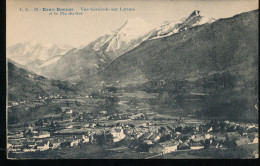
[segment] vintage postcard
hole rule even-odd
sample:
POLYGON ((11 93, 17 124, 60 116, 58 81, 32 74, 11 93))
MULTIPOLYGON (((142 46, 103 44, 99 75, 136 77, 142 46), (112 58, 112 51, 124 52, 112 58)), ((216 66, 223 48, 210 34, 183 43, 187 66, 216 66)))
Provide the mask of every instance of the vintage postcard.
POLYGON ((259 158, 258 96, 259 18, 258 0, 148 0, 43 0, 7 0, 7 62, 7 85, 8 89, 6 105, 7 119, 7 158, 12 159, 206 159, 252 159, 259 158))

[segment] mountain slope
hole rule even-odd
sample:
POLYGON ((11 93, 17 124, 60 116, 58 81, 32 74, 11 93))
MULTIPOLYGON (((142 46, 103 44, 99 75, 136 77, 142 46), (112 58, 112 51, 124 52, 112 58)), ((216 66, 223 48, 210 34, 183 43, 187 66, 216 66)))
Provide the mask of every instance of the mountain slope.
POLYGON ((53 80, 49 80, 42 76, 40 76, 32 72, 30 72, 22 68, 18 67, 13 63, 9 60, 8 63, 8 100, 11 101, 18 101, 18 100, 22 101, 28 99, 28 100, 33 99, 37 96, 47 96, 55 94, 59 94, 61 95, 65 94, 65 91, 69 91, 76 90, 72 86, 64 82, 57 81, 53 80))
POLYGON ((252 11, 254 12, 241 14, 228 19, 222 19, 214 23, 195 27, 183 32, 165 38, 147 41, 143 43, 138 47, 128 52, 117 59, 108 66, 102 73, 103 78, 108 81, 115 81, 119 79, 122 81, 130 80, 134 80, 142 75, 148 78, 164 76, 179 77, 197 70, 205 70, 209 71, 220 70, 224 70, 234 65, 244 63, 250 66, 257 63, 257 56, 258 51, 257 40, 257 24, 257 11, 252 11))
POLYGON ((214 21, 214 20, 201 15, 198 11, 194 11, 189 17, 182 20, 178 22, 169 22, 159 27, 150 24, 139 18, 131 19, 127 20, 121 27, 114 31, 108 33, 104 35, 92 42, 88 45, 82 49, 74 49, 68 52, 63 56, 59 59, 53 59, 53 63, 46 65, 40 66, 41 74, 47 77, 78 82, 85 77, 95 74, 106 67, 109 64, 118 57, 130 50, 140 45, 144 41, 167 36, 177 33, 197 25, 201 24, 210 23, 214 21))

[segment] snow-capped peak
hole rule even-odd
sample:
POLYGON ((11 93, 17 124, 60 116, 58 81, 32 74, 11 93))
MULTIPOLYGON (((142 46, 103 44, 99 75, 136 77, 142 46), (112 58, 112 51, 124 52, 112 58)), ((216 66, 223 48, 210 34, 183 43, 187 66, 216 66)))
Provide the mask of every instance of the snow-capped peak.
POLYGON ((199 10, 194 10, 189 16, 189 17, 200 16, 201 16, 201 14, 199 10))
POLYGON ((128 18, 123 25, 114 31, 110 31, 95 41, 94 42, 94 50, 98 51, 104 46, 106 46, 105 49, 106 52, 113 52, 115 57, 116 57, 139 45, 144 41, 168 36, 188 29, 195 26, 207 23, 211 23, 216 20, 202 15, 199 10, 194 10, 188 17, 175 21, 165 21, 164 24, 158 27, 158 26, 148 23, 144 20, 140 18, 128 18))
POLYGON ((156 36, 151 39, 155 39, 165 37, 188 29, 195 26, 213 22, 216 21, 215 19, 204 16, 199 10, 195 10, 186 18, 184 18, 178 21, 168 22, 167 22, 158 29, 157 36, 156 36))
POLYGON ((152 24, 147 23, 147 22, 140 18, 130 18, 132 19, 128 19, 125 24, 121 27, 109 44, 106 51, 115 51, 119 49, 124 45, 126 46, 131 45, 131 43, 137 40, 143 41, 142 37, 143 38, 152 30, 156 28, 156 26, 152 24))
POLYGON ((127 51, 135 46, 138 46, 142 41, 146 39, 147 35, 150 31, 156 28, 156 26, 152 24, 148 23, 144 20, 140 18, 130 18, 125 21, 125 22, 121 27, 114 31, 111 31, 107 33, 102 37, 95 43, 94 48, 96 51, 100 49, 104 44, 108 43, 108 45, 106 49, 106 52, 110 52, 110 51, 114 52, 118 52, 120 49, 120 53, 127 51))
POLYGON ((72 48, 69 46, 66 48, 59 46, 49 42, 50 43, 43 43, 36 40, 32 40, 34 41, 30 41, 22 43, 18 43, 14 45, 7 48, 8 53, 7 56, 14 61, 19 63, 23 65, 27 65, 37 61, 37 63, 41 61, 45 61, 52 58, 57 55, 61 55, 64 54, 72 48))

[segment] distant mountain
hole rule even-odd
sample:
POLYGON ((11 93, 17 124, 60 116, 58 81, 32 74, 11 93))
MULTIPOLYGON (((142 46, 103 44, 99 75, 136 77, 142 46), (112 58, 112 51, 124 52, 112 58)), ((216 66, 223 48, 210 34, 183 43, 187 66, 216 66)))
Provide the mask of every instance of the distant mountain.
POLYGON ((65 95, 66 91, 74 91, 75 89, 73 86, 65 82, 57 81, 53 80, 49 80, 44 77, 17 66, 10 60, 8 60, 8 100, 11 101, 18 101, 18 100, 22 101, 28 99, 28 100, 35 99, 35 97, 40 95, 47 96, 55 94, 65 95))
POLYGON ((97 73, 98 72, 103 69, 114 60, 123 54, 133 49, 141 44, 142 42, 171 35, 182 31, 197 25, 208 23, 211 23, 216 20, 200 15, 199 11, 194 11, 190 16, 178 22, 168 22, 163 25, 158 27, 154 25, 150 24, 139 18, 132 19, 128 19, 121 27, 114 31, 105 34, 89 44, 85 47, 81 49, 73 49, 68 52, 60 58, 58 57, 54 57, 47 62, 40 66, 41 74, 47 77, 59 79, 64 80, 76 81, 76 82, 80 81, 83 77, 87 77, 97 73))
MULTIPOLYGON (((18 43, 7 48, 7 57, 20 64, 26 66, 31 70, 37 72, 39 67, 43 66, 50 63, 49 59, 53 59, 54 56, 57 57, 57 55, 62 55, 69 51, 72 47, 68 45, 58 45, 50 43, 44 44, 35 40, 33 41, 22 43, 18 43)), ((55 60, 50 61, 53 63, 54 61, 55 60)), ((59 58, 62 56, 58 56, 59 58)), ((57 60, 58 58, 54 59, 57 60)))
POLYGON ((143 20, 137 18, 127 20, 120 28, 112 32, 107 33, 89 44, 85 47, 81 49, 72 49, 59 59, 55 57, 49 61, 56 61, 52 63, 46 62, 44 65, 40 66, 41 70, 41 74, 51 78, 56 78, 64 80, 76 81, 80 80, 82 76, 88 75, 92 75, 96 73, 108 65, 108 64, 119 56, 135 47, 148 38, 151 34, 151 30, 156 27, 147 23, 143 20))
MULTIPOLYGON (((125 87, 130 86, 141 86, 145 85, 144 89, 149 91, 154 90, 159 92, 164 90, 176 97, 176 95, 183 99, 193 94, 204 94, 207 96, 203 100, 203 110, 210 114, 227 115, 231 117, 242 116, 241 118, 248 116, 254 117, 257 113, 254 107, 257 101, 258 95, 258 18, 259 10, 239 14, 233 17, 219 20, 211 24, 205 24, 193 27, 185 31, 180 32, 167 37, 145 41, 135 48, 116 59, 97 75, 100 79, 96 83, 107 85, 121 86, 125 87), (158 86, 159 82, 163 82, 163 86, 158 86)), ((170 103, 174 103, 173 99, 170 103)))

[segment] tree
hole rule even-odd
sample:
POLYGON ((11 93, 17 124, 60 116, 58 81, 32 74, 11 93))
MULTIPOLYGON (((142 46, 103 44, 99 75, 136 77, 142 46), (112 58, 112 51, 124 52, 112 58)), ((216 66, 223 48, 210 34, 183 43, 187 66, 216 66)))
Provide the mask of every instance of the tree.
POLYGON ((184 127, 180 126, 176 128, 175 129, 176 132, 180 132, 181 133, 183 128, 184 127))
POLYGON ((104 146, 102 145, 104 145, 106 141, 104 132, 103 134, 99 135, 96 135, 96 137, 98 145, 104 146))
POLYGON ((68 108, 69 106, 69 101, 66 101, 65 103, 68 108))
POLYGON ((41 119, 39 119, 35 122, 35 126, 43 126, 43 123, 41 119))
POLYGON ((81 104, 79 101, 75 100, 75 104, 78 106, 82 105, 81 104))
POLYGON ((45 99, 45 101, 47 104, 48 106, 51 102, 51 99, 47 98, 49 99, 45 99))
POLYGON ((164 128, 163 126, 159 128, 159 133, 164 133, 162 132, 166 131, 165 126, 164 128))
POLYGON ((103 108, 105 111, 106 109, 109 115, 114 114, 119 112, 118 98, 116 97, 107 97, 107 98, 104 105, 103 104, 103 108))
POLYGON ((112 93, 116 92, 117 88, 112 86, 108 87, 106 87, 106 88, 108 92, 112 92, 112 93))

